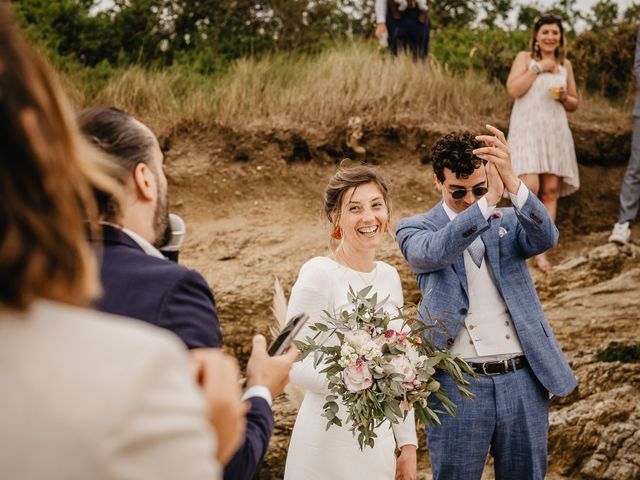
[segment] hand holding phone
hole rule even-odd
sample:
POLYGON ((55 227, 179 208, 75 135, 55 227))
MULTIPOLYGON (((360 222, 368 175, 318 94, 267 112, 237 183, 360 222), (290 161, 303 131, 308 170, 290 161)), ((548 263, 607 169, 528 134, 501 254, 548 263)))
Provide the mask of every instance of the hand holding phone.
POLYGON ((281 394, 289 380, 289 373, 292 367, 293 363, 298 357, 298 350, 294 347, 290 345, 293 337, 288 342, 283 341, 279 348, 275 348, 274 351, 282 350, 283 354, 278 354, 274 356, 269 356, 264 336, 260 335, 256 335, 253 339, 253 345, 252 352, 247 365, 247 386, 261 385, 268 388, 273 399, 281 394), (285 348, 286 343, 290 346, 285 348))
POLYGON ((268 354, 271 356, 276 356, 285 353, 289 348, 302 328, 309 319, 308 315, 305 313, 300 313, 289 320, 289 321, 277 337, 271 344, 268 349, 268 354))

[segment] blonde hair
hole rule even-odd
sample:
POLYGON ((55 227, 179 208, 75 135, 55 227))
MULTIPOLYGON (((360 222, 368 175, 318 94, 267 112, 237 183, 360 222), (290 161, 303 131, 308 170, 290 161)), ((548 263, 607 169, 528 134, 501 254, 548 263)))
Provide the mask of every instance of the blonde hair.
POLYGON ((97 220, 97 211, 93 197, 93 189, 112 190, 116 187, 102 169, 106 164, 98 152, 86 142, 76 127, 71 110, 53 72, 23 38, 6 3, 0 1, 0 190, 2 194, 0 205, 0 306, 21 310, 26 309, 37 297, 85 307, 99 291, 96 260, 86 239, 87 227, 85 220, 97 220))

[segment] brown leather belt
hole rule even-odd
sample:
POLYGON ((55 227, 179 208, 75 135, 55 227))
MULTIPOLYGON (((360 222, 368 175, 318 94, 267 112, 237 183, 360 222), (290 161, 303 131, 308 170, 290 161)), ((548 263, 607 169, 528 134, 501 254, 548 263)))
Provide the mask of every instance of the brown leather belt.
POLYGON ((468 362, 475 373, 483 375, 498 375, 514 371, 528 366, 528 361, 524 355, 521 355, 508 360, 479 363, 468 362))

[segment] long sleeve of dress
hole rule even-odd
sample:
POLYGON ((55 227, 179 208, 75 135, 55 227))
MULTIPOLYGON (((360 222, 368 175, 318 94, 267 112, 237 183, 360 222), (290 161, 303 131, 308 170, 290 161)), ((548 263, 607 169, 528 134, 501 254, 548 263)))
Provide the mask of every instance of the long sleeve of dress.
MULTIPOLYGON (((297 339, 303 340, 309 337, 313 338, 316 333, 309 328, 313 323, 322 322, 322 311, 328 308, 329 301, 328 276, 321 266, 311 261, 304 265, 301 270, 298 278, 292 289, 287 312, 287 318, 291 318, 300 313, 307 313, 310 318, 298 335, 297 339)), ((324 393, 327 389, 326 377, 313 366, 314 357, 310 355, 301 362, 295 363, 290 374, 291 383, 305 390, 312 391, 318 393, 324 393)))
POLYGON ((405 445, 413 445, 418 446, 415 422, 415 416, 413 408, 407 415, 405 419, 397 424, 392 424, 392 427, 398 448, 399 448, 405 445))

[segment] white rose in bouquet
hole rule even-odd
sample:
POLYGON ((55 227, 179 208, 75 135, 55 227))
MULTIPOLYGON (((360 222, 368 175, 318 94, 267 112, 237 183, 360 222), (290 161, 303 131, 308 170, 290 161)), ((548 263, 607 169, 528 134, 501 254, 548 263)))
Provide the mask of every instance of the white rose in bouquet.
POLYGON ((356 364, 348 367, 342 372, 343 382, 348 390, 355 393, 368 388, 373 384, 373 380, 367 364, 363 362, 359 362, 356 364))
POLYGON ((341 356, 339 362, 338 360, 339 365, 343 367, 347 367, 355 364, 358 360, 359 356, 355 349, 351 345, 347 344, 343 344, 341 347, 341 356))
POLYGON ((345 334, 344 339, 347 342, 358 350, 361 347, 371 341, 372 337, 369 333, 363 330, 351 330, 345 334))
POLYGON ((415 367, 417 369, 421 369, 424 365, 428 358, 427 356, 420 354, 416 348, 412 345, 407 345, 406 350, 406 355, 410 361, 415 367))
POLYGON ((412 363, 406 356, 402 355, 398 355, 390 359, 389 363, 386 364, 384 368, 386 373, 389 375, 394 374, 399 374, 403 376, 403 382, 411 382, 415 379, 416 375, 416 371, 412 363))
POLYGON ((358 353, 366 358, 366 360, 373 360, 378 358, 382 356, 381 346, 373 340, 371 340, 359 348, 358 353))

